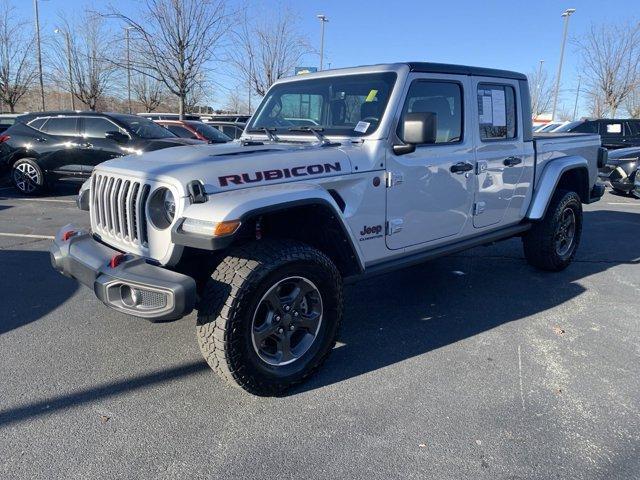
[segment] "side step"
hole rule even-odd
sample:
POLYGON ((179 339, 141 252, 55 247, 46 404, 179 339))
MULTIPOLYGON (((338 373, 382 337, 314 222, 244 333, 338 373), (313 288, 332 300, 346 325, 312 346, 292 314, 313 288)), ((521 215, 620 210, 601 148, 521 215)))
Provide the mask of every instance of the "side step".
POLYGON ((480 236, 467 239, 448 245, 439 246, 425 251, 418 252, 402 258, 375 264, 366 268, 363 273, 345 278, 344 283, 354 283, 358 281, 372 276, 384 274, 396 270, 412 266, 441 257, 453 254, 469 249, 507 239, 518 235, 528 231, 531 227, 531 223, 524 223, 484 234, 480 236))

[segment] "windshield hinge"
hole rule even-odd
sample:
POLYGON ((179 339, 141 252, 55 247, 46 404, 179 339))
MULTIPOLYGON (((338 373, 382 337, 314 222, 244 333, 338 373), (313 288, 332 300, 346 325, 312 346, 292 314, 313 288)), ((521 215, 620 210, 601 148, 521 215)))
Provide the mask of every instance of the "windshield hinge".
POLYGON ((388 171, 386 177, 386 184, 387 188, 389 188, 402 184, 404 180, 404 175, 400 172, 398 172, 388 171))

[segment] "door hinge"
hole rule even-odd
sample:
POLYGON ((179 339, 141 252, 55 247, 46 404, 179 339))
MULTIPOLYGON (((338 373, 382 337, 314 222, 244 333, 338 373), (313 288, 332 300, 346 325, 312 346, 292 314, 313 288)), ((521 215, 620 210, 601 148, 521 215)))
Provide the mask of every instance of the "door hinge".
POLYGON ((403 219, 399 218, 395 219, 392 219, 387 222, 387 235, 391 235, 396 234, 402 231, 403 225, 403 219))
POLYGON ((404 175, 400 172, 396 172, 388 171, 387 173, 386 180, 386 184, 387 188, 388 188, 402 184, 404 180, 404 175))
POLYGON ((478 175, 487 171, 488 167, 488 162, 484 161, 478 161, 476 165, 476 174, 478 175))
POLYGON ((479 215, 485 211, 486 202, 475 202, 473 206, 473 215, 475 216, 479 215))

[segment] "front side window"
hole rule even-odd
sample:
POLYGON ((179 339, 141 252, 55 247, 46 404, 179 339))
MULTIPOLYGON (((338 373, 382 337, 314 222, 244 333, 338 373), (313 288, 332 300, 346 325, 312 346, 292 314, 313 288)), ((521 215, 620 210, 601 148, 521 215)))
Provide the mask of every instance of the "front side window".
POLYGON ((516 137, 516 116, 515 93, 513 86, 503 85, 479 84, 477 93, 478 109, 478 118, 480 133, 480 137, 482 141, 493 140, 501 140, 512 139, 516 137))
POLYGON ((571 130, 572 132, 581 133, 588 133, 597 134, 598 132, 598 124, 595 122, 590 121, 586 121, 571 130))
POLYGON ((107 132, 122 131, 118 126, 108 120, 104 118, 96 117, 84 117, 84 136, 90 138, 105 138, 107 132))
POLYGON ((404 118, 407 113, 433 113, 436 117, 436 144, 461 142, 463 120, 462 109, 462 90, 460 84, 454 82, 417 80, 412 83, 407 94, 397 132, 399 138, 404 139, 403 130, 404 118))
POLYGON ((182 126, 173 124, 168 124, 164 126, 177 136, 182 138, 197 139, 197 136, 192 132, 186 128, 182 126))
POLYGON ((378 127, 383 115, 397 75, 391 72, 381 73, 335 76, 284 83, 276 85, 270 90, 248 126, 249 130, 268 128, 277 133, 297 134, 304 133, 295 130, 307 128, 321 128, 327 135, 360 136, 373 133, 378 127))
POLYGON ((112 116, 118 121, 125 125, 129 131, 139 138, 146 139, 174 138, 177 136, 167 129, 150 120, 138 116, 117 114, 112 116))

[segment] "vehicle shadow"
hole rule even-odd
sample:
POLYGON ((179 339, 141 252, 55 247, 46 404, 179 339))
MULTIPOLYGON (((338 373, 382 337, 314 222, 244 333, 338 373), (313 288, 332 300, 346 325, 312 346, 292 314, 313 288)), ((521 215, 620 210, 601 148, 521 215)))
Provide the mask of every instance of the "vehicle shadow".
POLYGON ((324 367, 308 382, 295 389, 292 394, 323 387, 385 367, 460 341, 510 322, 516 321, 547 311, 579 296, 585 292, 580 280, 621 264, 640 265, 640 214, 614 211, 585 212, 583 237, 577 259, 565 271, 557 273, 540 272, 524 261, 520 239, 512 239, 488 248, 484 247, 369 280, 347 289, 343 325, 339 341, 342 345, 335 348, 324 367))
POLYGON ((21 193, 7 184, 0 193, 0 197, 10 199, 18 198, 19 199, 59 197, 75 197, 78 193, 81 186, 82 182, 75 180, 71 180, 67 181, 61 181, 48 188, 40 194, 32 197, 21 193))
POLYGON ((64 303, 78 288, 78 284, 73 280, 62 276, 51 267, 49 253, 45 251, 17 250, 0 250, 0 266, 2 266, 2 275, 0 279, 0 302, 2 314, 0 316, 0 335, 38 320, 64 303))

